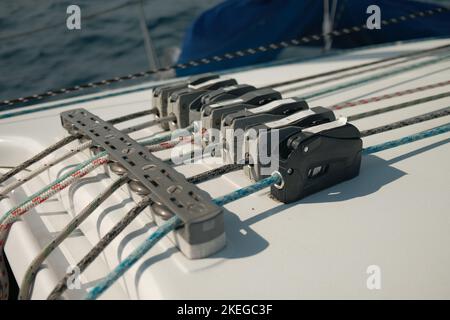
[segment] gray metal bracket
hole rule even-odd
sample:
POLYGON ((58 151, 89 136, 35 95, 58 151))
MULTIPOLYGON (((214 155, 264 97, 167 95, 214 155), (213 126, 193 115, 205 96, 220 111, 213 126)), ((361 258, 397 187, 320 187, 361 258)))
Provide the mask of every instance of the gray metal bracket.
POLYGON ((209 194, 188 182, 184 176, 165 163, 127 135, 123 133, 112 125, 84 109, 74 109, 60 114, 63 127, 71 134, 76 133, 92 140, 94 145, 103 149, 107 152, 111 160, 119 163, 126 169, 131 179, 141 182, 150 192, 150 197, 155 203, 176 215, 182 220, 183 224, 175 233, 175 242, 186 255, 191 258, 201 258, 215 253, 225 245, 225 238, 222 208, 213 203, 209 194))

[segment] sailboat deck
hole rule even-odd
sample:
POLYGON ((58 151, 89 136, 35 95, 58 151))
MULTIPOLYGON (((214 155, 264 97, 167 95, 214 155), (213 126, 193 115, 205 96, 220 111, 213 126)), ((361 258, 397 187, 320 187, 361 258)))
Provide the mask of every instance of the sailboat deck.
MULTIPOLYGON (((450 242, 450 133, 441 135, 363 157, 360 176, 319 192, 293 204, 286 205, 269 198, 267 189, 228 205, 225 217, 227 245, 224 250, 207 259, 189 260, 175 248, 169 239, 164 239, 103 295, 103 299, 209 299, 236 298, 253 299, 276 298, 450 298, 450 252, 447 247, 450 242), (373 264, 380 267, 382 278, 381 290, 369 290, 366 285, 367 268, 373 264)), ((106 119, 150 108, 152 81, 137 86, 23 108, 27 110, 61 104, 66 106, 0 120, 0 167, 14 166, 67 134, 60 125, 59 112, 76 108, 85 108, 106 119)), ((12 227, 5 250, 19 283, 28 265, 37 254, 82 208, 112 182, 99 169, 57 197, 36 208, 12 227)), ((45 299, 69 266, 77 263, 97 242, 134 204, 126 189, 109 198, 51 256, 37 275, 33 299, 45 299)), ((227 76, 235 78, 240 83, 262 86, 323 72, 373 61, 417 50, 423 50, 450 43, 450 39, 429 40, 354 50, 317 59, 229 72, 227 76)), ((450 58, 437 63, 307 100, 310 107, 323 106, 390 93, 449 80, 450 58)), ((67 298, 81 298, 89 287, 103 277, 136 247, 154 229, 149 213, 144 211, 81 276, 81 290, 67 290, 67 298)), ((352 122, 362 131, 450 106, 450 96, 440 99, 365 118, 352 122)), ((11 198, 0 202, 0 212, 5 212, 16 203, 51 181, 67 167, 86 159, 86 154, 80 154, 55 167, 15 191, 11 198)), ((450 115, 363 138, 365 147, 406 136, 450 122, 450 115)), ((383 70, 360 74, 303 90, 294 89, 317 80, 276 88, 289 91, 284 96, 304 96, 322 89, 445 55, 441 52, 383 70)), ((372 103, 343 109, 336 114, 347 116, 449 91, 450 85, 372 103)), ((240 170, 198 185, 214 197, 251 184, 240 170)), ((177 166, 187 177, 213 167, 207 164, 177 166)), ((134 138, 150 136, 158 128, 152 128, 130 135, 134 138)), ((126 124, 140 123, 141 118, 126 124)))

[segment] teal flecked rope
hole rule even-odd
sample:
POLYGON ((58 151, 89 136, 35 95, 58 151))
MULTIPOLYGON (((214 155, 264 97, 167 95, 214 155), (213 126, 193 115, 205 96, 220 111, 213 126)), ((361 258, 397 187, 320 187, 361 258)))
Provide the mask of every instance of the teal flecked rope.
POLYGON ((301 97, 305 100, 321 96, 322 95, 330 93, 357 85, 368 83, 372 81, 378 80, 386 77, 395 75, 404 72, 410 71, 416 69, 442 61, 450 58, 450 55, 446 55, 434 59, 414 64, 404 67, 399 68, 389 71, 381 73, 377 75, 368 76, 364 78, 352 81, 321 90, 312 93, 301 97))
POLYGON ((450 123, 428 130, 415 134, 398 139, 365 148, 362 152, 363 155, 366 155, 396 147, 434 136, 445 133, 450 131, 450 123))
MULTIPOLYGON (((86 295, 85 299, 89 300, 93 300, 97 298, 106 290, 132 266, 161 239, 176 227, 181 224, 181 220, 176 215, 161 226, 151 235, 123 261, 103 280, 86 295)), ((448 132, 450 131, 450 123, 399 139, 390 141, 363 149, 362 154, 366 155, 389 149, 448 132)), ((233 201, 244 197, 250 194, 258 191, 273 184, 281 183, 281 176, 277 173, 252 185, 235 191, 231 193, 213 200, 217 205, 222 206, 233 201)))
MULTIPOLYGON (((26 203, 50 189, 74 173, 81 169, 85 167, 95 160, 108 154, 104 151, 90 158, 76 166, 76 167, 67 173, 58 178, 54 181, 40 190, 25 199, 22 203, 15 207, 11 209, 2 216, 0 218, 0 224, 15 210, 26 203)), ((173 135, 180 135, 185 133, 189 133, 194 131, 194 125, 186 128, 182 129, 175 130, 175 131, 159 135, 156 136, 147 140, 140 141, 139 143, 144 146, 148 145, 152 145, 167 141, 171 139, 173 135)))
POLYGON ((71 175, 87 166, 95 160, 104 156, 108 154, 106 152, 102 152, 89 159, 79 164, 73 169, 68 172, 55 180, 51 183, 35 193, 28 197, 20 204, 11 209, 3 215, 0 219, 0 224, 13 212, 17 209, 33 199, 39 196, 53 187, 64 180, 71 176, 71 175))
MULTIPOLYGON (((95 300, 129 269, 160 240, 183 222, 177 216, 173 216, 161 226, 142 243, 108 275, 90 291, 88 293, 85 298, 87 300, 95 300)), ((269 177, 261 180, 252 185, 245 187, 213 200, 215 204, 222 206, 261 190, 274 184, 280 183, 282 179, 280 173, 275 173, 269 177)))
POLYGON ((237 190, 221 197, 214 199, 213 198, 213 202, 219 206, 223 206, 229 203, 244 197, 270 186, 274 184, 280 183, 282 179, 280 174, 277 171, 270 176, 257 182, 252 185, 237 190))

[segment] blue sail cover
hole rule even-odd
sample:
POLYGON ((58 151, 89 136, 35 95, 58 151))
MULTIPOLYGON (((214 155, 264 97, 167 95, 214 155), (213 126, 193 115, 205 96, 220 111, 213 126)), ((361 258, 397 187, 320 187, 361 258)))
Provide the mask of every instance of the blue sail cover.
MULTIPOLYGON (((323 0, 227 0, 201 14, 188 29, 183 42, 181 55, 178 62, 183 63, 194 60, 244 49, 303 36, 322 33, 324 5, 323 0)), ((438 36, 448 36, 450 32, 450 13, 446 12, 428 17, 421 17, 389 26, 382 26, 381 30, 369 30, 333 38, 332 48, 348 48, 396 41, 438 36)), ((381 10, 381 19, 387 19, 419 11, 436 8, 437 5, 406 0, 338 0, 336 14, 333 29, 337 30, 343 28, 358 25, 365 25, 370 14, 365 13, 369 5, 378 5, 381 10)), ((177 75, 184 75, 219 70, 270 61, 276 58, 281 50, 276 50, 249 56, 177 71, 177 75)), ((323 47, 323 39, 308 45, 323 47)))

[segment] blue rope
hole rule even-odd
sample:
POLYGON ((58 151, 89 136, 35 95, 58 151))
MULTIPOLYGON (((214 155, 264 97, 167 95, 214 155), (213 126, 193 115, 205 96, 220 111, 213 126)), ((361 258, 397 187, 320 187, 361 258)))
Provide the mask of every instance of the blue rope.
MULTIPOLYGON (((85 297, 86 300, 95 300, 130 268, 161 239, 183 222, 177 216, 173 216, 155 231, 110 273, 88 293, 85 297)), ((219 198, 213 199, 213 202, 219 206, 222 206, 231 202, 247 196, 274 184, 281 182, 281 176, 278 172, 269 177, 257 182, 254 184, 237 190, 219 198)))
MULTIPOLYGON (((124 260, 103 280, 86 295, 85 299, 90 300, 96 299, 130 268, 161 239, 183 222, 176 216, 174 216, 162 225, 152 234, 124 260)), ((416 141, 445 133, 450 131, 450 123, 399 139, 390 141, 363 149, 362 154, 366 155, 396 147, 416 141)), ((282 179, 279 173, 275 173, 269 177, 255 183, 255 184, 245 187, 213 200, 215 204, 222 206, 256 192, 274 184, 280 183, 282 179)))
POLYGON ((362 154, 366 155, 374 153, 396 147, 434 136, 445 133, 450 131, 450 123, 428 130, 415 134, 408 136, 395 140, 390 141, 376 145, 363 149, 362 154))

